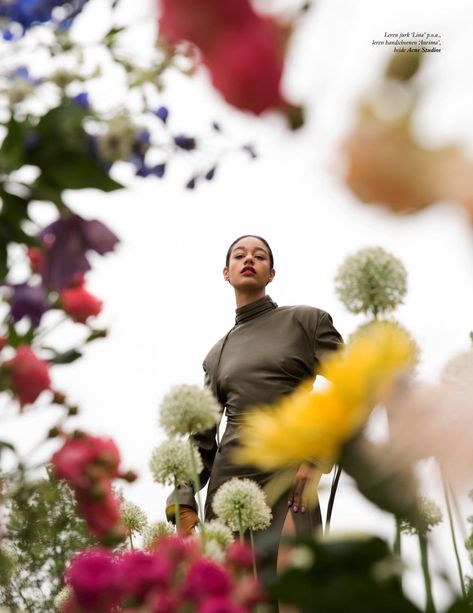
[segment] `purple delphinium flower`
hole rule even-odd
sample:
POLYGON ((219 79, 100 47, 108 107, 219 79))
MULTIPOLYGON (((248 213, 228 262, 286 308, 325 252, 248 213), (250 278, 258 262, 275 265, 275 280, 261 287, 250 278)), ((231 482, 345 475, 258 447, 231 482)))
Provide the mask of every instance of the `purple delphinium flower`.
POLYGON ((150 167, 143 164, 140 168, 138 168, 135 174, 142 177, 155 176, 162 179, 165 173, 166 164, 160 164, 150 167))
POLYGON ((23 284, 11 285, 12 293, 10 301, 11 313, 12 318, 15 322, 19 321, 24 317, 28 317, 34 327, 38 326, 43 315, 49 308, 45 289, 42 285, 32 286, 25 283, 23 284))
POLYGON ((53 8, 64 5, 67 10, 66 18, 78 14, 88 0, 12 0, 14 1, 0 3, 0 18, 5 18, 9 21, 19 24, 24 31, 36 24, 50 21, 52 17, 53 8))
POLYGON ((169 112, 167 108, 163 106, 162 106, 157 109, 154 113, 164 124, 166 124, 169 114, 169 112))
POLYGON ((183 135, 179 135, 174 138, 174 142, 177 147, 187 151, 190 151, 196 148, 196 142, 195 138, 183 135))
POLYGON ((101 255, 113 250, 119 240, 116 235, 101 222, 97 220, 86 220, 78 215, 73 214, 60 218, 45 228, 40 234, 40 238, 44 246, 45 256, 42 274, 44 286, 59 290, 63 289, 77 273, 86 273, 91 267, 87 258, 88 251, 95 251, 101 255))

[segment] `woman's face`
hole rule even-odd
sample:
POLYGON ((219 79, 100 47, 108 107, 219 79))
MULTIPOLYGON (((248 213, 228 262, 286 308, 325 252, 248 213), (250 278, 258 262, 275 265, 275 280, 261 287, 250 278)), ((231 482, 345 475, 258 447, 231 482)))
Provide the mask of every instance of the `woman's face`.
POLYGON ((234 245, 230 254, 229 265, 225 267, 223 271, 225 280, 229 281, 235 289, 260 289, 265 287, 272 279, 275 273, 274 269, 270 269, 270 259, 268 249, 262 241, 252 236, 243 238, 234 245))

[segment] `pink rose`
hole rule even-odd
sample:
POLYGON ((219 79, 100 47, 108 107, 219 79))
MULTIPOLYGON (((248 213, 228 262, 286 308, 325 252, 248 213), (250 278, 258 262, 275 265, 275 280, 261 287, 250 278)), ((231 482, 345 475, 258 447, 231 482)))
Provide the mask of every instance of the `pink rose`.
MULTIPOLYGON (((82 285, 78 285, 64 289, 60 292, 60 301, 66 313, 76 322, 81 323, 85 323, 89 317, 96 316, 101 312, 103 303, 98 299, 87 291, 82 285)), ((80 284, 81 278, 77 279, 73 279, 73 283, 78 281, 80 284)))
POLYGON ((120 562, 121 584, 125 595, 141 603, 150 591, 154 588, 162 588, 168 585, 171 578, 173 569, 172 564, 167 558, 158 552, 150 554, 143 551, 133 551, 125 553, 122 557, 120 562))
POLYGON ((120 503, 113 493, 111 486, 108 482, 101 485, 104 491, 103 495, 98 497, 92 496, 87 491, 77 490, 75 493, 78 504, 80 514, 85 520, 91 533, 98 538, 111 537, 121 538, 126 533, 121 521, 120 503))
POLYGON ((184 595, 191 600, 201 600, 205 597, 210 596, 228 596, 232 589, 232 584, 230 576, 225 568, 210 560, 202 558, 192 563, 188 570, 185 580, 184 589, 184 595))
POLYGON ((104 548, 96 547, 82 552, 74 558, 67 572, 67 580, 74 593, 74 598, 78 605, 85 611, 94 611, 94 613, 108 613, 113 606, 117 605, 120 599, 119 578, 118 568, 112 552, 104 548))
POLYGON ((48 364, 36 356, 30 346, 26 345, 22 345, 17 348, 16 354, 12 359, 4 363, 3 366, 10 374, 10 379, 12 390, 17 396, 19 400, 22 409, 26 404, 33 403, 43 391, 50 389, 51 382, 49 375, 48 364))
POLYGON ((239 541, 235 541, 227 550, 227 561, 233 566, 240 569, 248 570, 252 569, 253 563, 252 551, 249 545, 246 544, 239 541))

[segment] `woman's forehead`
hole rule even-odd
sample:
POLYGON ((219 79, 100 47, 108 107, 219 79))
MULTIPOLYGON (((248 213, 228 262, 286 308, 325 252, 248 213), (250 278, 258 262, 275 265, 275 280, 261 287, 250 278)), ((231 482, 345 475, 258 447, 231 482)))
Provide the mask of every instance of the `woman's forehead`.
POLYGON ((260 250, 264 251, 265 253, 269 253, 267 248, 262 241, 254 237, 246 237, 239 241, 233 246, 232 251, 239 249, 245 250, 249 249, 260 250))

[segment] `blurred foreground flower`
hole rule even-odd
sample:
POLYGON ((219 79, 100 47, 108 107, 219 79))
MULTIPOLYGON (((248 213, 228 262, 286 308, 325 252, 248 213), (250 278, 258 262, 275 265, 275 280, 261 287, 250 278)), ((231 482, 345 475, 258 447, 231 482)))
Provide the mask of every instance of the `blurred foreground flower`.
POLYGON ((18 398, 22 409, 26 404, 33 403, 43 391, 50 389, 51 381, 50 381, 48 365, 44 360, 38 358, 29 345, 21 345, 18 348, 14 357, 1 365, 1 368, 7 375, 11 389, 18 398))
POLYGON ((24 31, 39 23, 43 23, 51 20, 54 16, 54 9, 58 7, 62 9, 61 18, 60 22, 63 26, 68 24, 68 21, 79 12, 88 0, 8 0, 0 3, 0 28, 5 31, 12 21, 19 26, 24 31))
POLYGON ((60 293, 60 302, 65 312, 70 316, 72 320, 78 323, 86 323, 89 318, 99 315, 102 309, 103 302, 88 292, 83 286, 79 287, 70 287, 63 289, 60 293))
POLYGON ((402 302, 407 290, 407 271, 400 260, 380 247, 362 248, 345 259, 339 269, 335 280, 337 295, 349 311, 356 314, 371 312, 375 319, 378 315, 393 311, 402 302))
POLYGON ((473 162, 467 159, 457 146, 428 149, 419 144, 413 137, 409 114, 391 120, 379 117, 369 106, 364 106, 360 111, 358 124, 343 144, 343 151, 347 160, 346 184, 361 201, 370 204, 384 205, 396 213, 413 213, 437 202, 445 201, 457 203, 465 207, 473 222, 473 162))
POLYGON ((281 92, 281 82, 283 70, 285 49, 291 28, 281 24, 269 17, 262 16, 255 11, 248 0, 229 0, 218 2, 211 0, 160 0, 160 36, 174 44, 184 40, 192 43, 201 51, 203 64, 208 68, 213 84, 221 93, 227 102, 238 108, 258 115, 269 109, 278 109, 287 113, 290 119, 297 115, 297 110, 285 101, 281 92))
POLYGON ((200 433, 216 425, 220 418, 221 408, 209 389, 193 385, 180 385, 172 388, 162 401, 160 407, 159 422, 167 434, 171 436, 200 433))
POLYGON ((401 374, 412 366, 414 358, 409 337, 401 330, 377 321, 369 331, 348 345, 346 350, 329 357, 322 365, 320 374, 332 383, 323 391, 312 392, 312 381, 302 384, 292 394, 282 397, 275 405, 258 408, 247 416, 241 431, 243 446, 235 453, 238 461, 257 465, 266 470, 297 465, 306 460, 317 460, 330 463, 337 459, 342 447, 362 429, 374 407, 388 397, 401 374))

